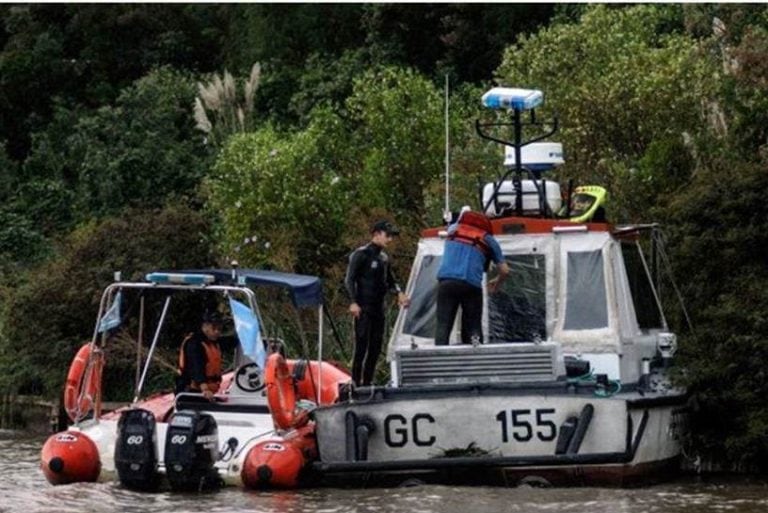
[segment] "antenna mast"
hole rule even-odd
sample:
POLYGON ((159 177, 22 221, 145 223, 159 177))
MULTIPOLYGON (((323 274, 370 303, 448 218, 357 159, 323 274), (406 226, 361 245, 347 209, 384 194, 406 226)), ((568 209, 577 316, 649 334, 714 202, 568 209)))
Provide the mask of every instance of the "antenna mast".
POLYGON ((445 79, 445 202, 443 218, 446 222, 450 222, 451 218, 450 203, 450 157, 449 124, 449 76, 446 72, 445 79))

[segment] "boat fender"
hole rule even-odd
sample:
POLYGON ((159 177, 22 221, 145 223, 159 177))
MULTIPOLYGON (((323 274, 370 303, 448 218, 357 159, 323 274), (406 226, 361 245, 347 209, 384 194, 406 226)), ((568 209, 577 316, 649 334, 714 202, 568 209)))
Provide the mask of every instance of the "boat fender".
POLYGON ((560 427, 556 444, 555 454, 558 455, 565 454, 578 424, 578 417, 572 416, 566 419, 560 427))
POLYGON ((358 423, 355 431, 356 461, 367 461, 368 453, 368 447, 370 434, 372 434, 374 430, 374 423, 369 417, 363 417, 358 423))
POLYGON ((72 422, 76 422, 92 409, 101 386, 101 375, 103 364, 102 353, 98 350, 91 354, 91 343, 86 343, 81 347, 72 361, 66 378, 63 403, 68 416, 72 422))
POLYGON ((249 489, 284 488, 294 488, 298 486, 305 480, 308 463, 317 459, 317 444, 314 432, 314 424, 310 424, 301 428, 289 431, 285 436, 269 439, 258 443, 249 450, 246 456, 241 474, 244 486, 249 489))
POLYGON ((97 446, 88 436, 78 431, 65 431, 51 435, 45 443, 41 451, 41 469, 47 480, 54 485, 66 484, 80 482, 94 482, 98 479, 101 469, 101 464, 97 446))
POLYGON ((375 431, 375 424, 373 420, 367 416, 359 417, 352 411, 347 411, 345 415, 345 456, 347 461, 367 461, 369 436, 375 431))
POLYGON ((356 414, 352 411, 347 411, 345 414, 345 461, 357 461, 357 449, 356 430, 358 422, 356 414))
POLYGON ((297 396, 294 378, 289 369, 285 359, 280 353, 272 353, 267 360, 265 370, 265 385, 268 405, 275 424, 279 429, 286 429, 297 428, 306 424, 309 419, 309 411, 297 407, 297 396))
POLYGON ((158 489, 159 485, 158 462, 156 444, 156 421, 153 413, 145 409, 137 408, 122 413, 118 422, 118 432, 114 455, 115 466, 120 483, 128 489, 143 491, 153 491, 158 489))
POLYGON ((582 408, 577 422, 575 430, 566 450, 566 454, 577 454, 593 416, 594 408, 592 404, 588 403, 582 408))

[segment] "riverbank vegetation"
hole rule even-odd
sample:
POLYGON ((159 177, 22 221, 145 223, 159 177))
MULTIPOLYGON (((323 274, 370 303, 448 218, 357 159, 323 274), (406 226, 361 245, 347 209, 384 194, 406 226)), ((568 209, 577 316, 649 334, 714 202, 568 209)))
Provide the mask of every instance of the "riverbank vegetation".
MULTIPOLYGON (((101 290, 118 270, 133 279, 154 268, 238 264, 322 275, 329 308, 343 333, 350 330, 341 283, 349 250, 365 241, 371 221, 386 216, 404 229, 393 251, 398 275, 405 280, 419 230, 439 223, 443 206, 444 80, 450 77, 452 205, 477 204, 477 181, 497 176, 501 152, 473 134, 481 94, 492 84, 537 88, 545 92, 544 115, 558 113, 567 162, 557 178, 604 185, 610 193, 609 216, 616 223, 660 221, 665 228, 667 248, 693 323, 690 330, 678 309, 670 309, 669 322, 681 336, 677 374, 694 397, 692 449, 728 467, 765 468, 768 457, 768 270, 765 259, 768 231, 768 7, 762 5, 477 5, 340 4, 103 5, 0 5, 0 305, 0 386, 20 392, 57 396, 74 350, 91 332, 101 290)), ((132 376, 128 359, 108 363, 132 376)))

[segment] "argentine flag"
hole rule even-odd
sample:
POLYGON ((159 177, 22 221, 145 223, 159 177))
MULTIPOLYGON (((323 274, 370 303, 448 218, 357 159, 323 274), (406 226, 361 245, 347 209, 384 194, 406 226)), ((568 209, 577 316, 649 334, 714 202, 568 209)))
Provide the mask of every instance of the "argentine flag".
POLYGON ((122 299, 122 292, 118 291, 113 300, 112 304, 99 321, 98 332, 99 334, 117 327, 121 324, 120 312, 122 299))
POLYGON ((261 337, 259 323, 257 318, 251 308, 236 300, 230 298, 229 302, 234 321, 235 327, 244 355, 248 357, 256 363, 263 372, 266 360, 266 352, 261 337))

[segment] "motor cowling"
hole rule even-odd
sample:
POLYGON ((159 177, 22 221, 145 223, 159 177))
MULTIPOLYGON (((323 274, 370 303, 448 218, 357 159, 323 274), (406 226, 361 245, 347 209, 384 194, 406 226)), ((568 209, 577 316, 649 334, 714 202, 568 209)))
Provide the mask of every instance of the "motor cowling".
POLYGON ((147 491, 157 489, 159 485, 158 462, 156 444, 156 420, 152 413, 143 409, 132 409, 122 413, 118 423, 118 434, 114 457, 115 465, 119 480, 122 485, 130 489, 147 491))
POLYGON ((180 411, 175 413, 168 423, 165 444, 165 465, 167 477, 172 490, 185 491, 192 491, 219 487, 220 479, 214 465, 218 458, 218 433, 216 421, 211 415, 195 411, 180 411))
POLYGON ((41 451, 41 469, 49 482, 55 485, 79 482, 93 482, 98 479, 101 468, 101 464, 98 449, 94 442, 86 435, 78 431, 66 431, 55 434, 48 438, 41 451))

